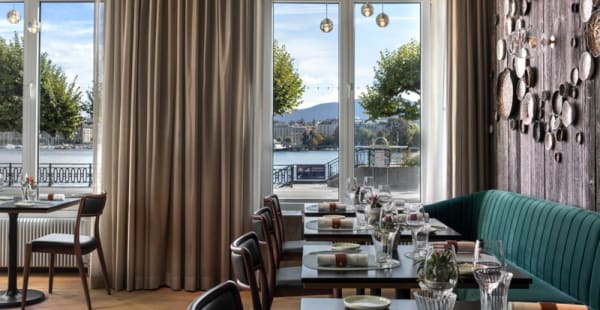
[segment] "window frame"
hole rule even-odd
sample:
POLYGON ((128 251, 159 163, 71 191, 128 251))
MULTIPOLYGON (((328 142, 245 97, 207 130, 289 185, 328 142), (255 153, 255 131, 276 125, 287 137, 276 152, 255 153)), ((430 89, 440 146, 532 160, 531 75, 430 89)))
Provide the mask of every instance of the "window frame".
MULTIPOLYGON (((354 10, 355 4, 361 4, 367 1, 354 0, 350 1, 338 0, 328 0, 322 3, 339 4, 339 29, 340 33, 338 45, 339 53, 339 118, 339 155, 340 161, 339 180, 344 180, 354 175, 354 104, 355 95, 354 88, 355 72, 354 37, 355 33, 354 24, 354 10)), ((427 63, 430 54, 426 52, 430 44, 428 40, 431 0, 378 0, 377 3, 388 3, 392 4, 411 3, 420 4, 421 12, 420 28, 421 52, 421 74, 422 88, 421 107, 430 103, 428 83, 423 83, 427 70, 423 70, 423 64, 427 63)), ((314 4, 315 0, 265 0, 265 43, 272 48, 266 48, 264 60, 267 63, 272 63, 273 21, 273 4, 282 3, 314 4)), ((264 99, 265 107, 263 111, 265 120, 261 131, 263 141, 272 141, 272 128, 273 124, 272 105, 272 79, 273 73, 271 65, 270 70, 266 72, 261 82, 270 89, 271 96, 264 99)), ((263 165, 261 183, 261 195, 265 196, 273 192, 272 175, 272 163, 273 151, 270 142, 267 147, 262 146, 263 151, 261 161, 263 165)), ((347 196, 345 186, 338 186, 338 198, 347 196)), ((421 169, 420 178, 420 192, 421 202, 423 199, 423 169, 421 169)), ((421 163, 426 162, 422 159, 427 156, 423 148, 421 148, 421 163)), ((427 123, 422 121, 421 124, 427 123)))

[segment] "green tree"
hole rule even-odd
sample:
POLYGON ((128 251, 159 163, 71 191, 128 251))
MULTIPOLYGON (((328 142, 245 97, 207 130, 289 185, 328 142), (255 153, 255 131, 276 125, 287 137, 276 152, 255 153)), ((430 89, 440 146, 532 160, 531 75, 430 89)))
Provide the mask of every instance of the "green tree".
POLYGON ((72 139, 79 128, 81 127, 83 120, 80 114, 80 110, 81 92, 74 82, 69 82, 62 68, 53 63, 48 57, 46 53, 43 53, 40 58, 41 87, 40 96, 40 119, 41 130, 53 136, 61 135, 67 139, 72 139))
MULTIPOLYGON (((82 121, 80 110, 81 93, 74 81, 69 82, 62 68, 51 61, 46 53, 40 55, 40 106, 41 130, 55 136, 59 134, 68 139, 72 138, 81 125, 82 121)), ((13 40, 8 42, 0 37, 0 130, 22 132, 23 62, 23 40, 15 33, 13 40)))
POLYGON ((88 118, 93 119, 93 115, 94 97, 94 90, 93 88, 89 88, 86 92, 85 94, 86 96, 85 100, 81 101, 80 106, 80 110, 85 113, 86 113, 88 118))
POLYGON ((416 40, 412 40, 396 50, 392 51, 385 50, 380 53, 380 59, 377 63, 373 85, 367 87, 367 91, 360 96, 361 101, 360 104, 366 111, 370 119, 376 119, 382 117, 388 117, 397 115, 408 120, 416 120, 420 118, 420 99, 416 102, 411 102, 402 96, 412 92, 420 95, 421 90, 420 71, 420 44, 416 40))
POLYGON ((276 39, 273 43, 273 113, 276 115, 281 115, 287 113, 291 113, 298 105, 302 103, 301 98, 305 91, 305 87, 301 78, 294 66, 294 60, 286 49, 285 45, 279 45, 276 39))

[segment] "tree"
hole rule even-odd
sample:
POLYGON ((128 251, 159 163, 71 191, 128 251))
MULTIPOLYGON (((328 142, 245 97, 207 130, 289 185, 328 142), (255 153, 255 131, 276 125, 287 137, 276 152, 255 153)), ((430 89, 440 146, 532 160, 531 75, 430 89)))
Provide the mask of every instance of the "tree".
MULTIPOLYGON (((41 130, 55 136, 59 134, 68 139, 72 138, 81 125, 82 119, 80 115, 79 104, 81 100, 81 93, 74 81, 69 82, 62 68, 51 61, 46 53, 40 55, 40 108, 41 130)), ((23 63, 23 40, 15 33, 13 40, 8 42, 0 37, 0 130, 22 132, 23 63)))
POLYGON ((302 103, 301 98, 305 91, 305 87, 301 78, 298 72, 294 67, 294 60, 286 49, 285 45, 280 46, 276 40, 273 43, 273 111, 274 115, 281 115, 287 113, 291 113, 298 105, 302 103))
POLYGON ((420 71, 420 43, 414 40, 412 40, 394 51, 385 50, 380 53, 380 59, 374 69, 375 73, 374 81, 372 86, 367 86, 366 92, 360 95, 361 102, 361 106, 365 109, 371 120, 383 117, 388 117, 397 115, 408 120, 416 120, 420 118, 420 100, 412 102, 404 97, 409 93, 414 93, 420 95, 421 90, 420 71))
MULTIPOLYGON (((80 110, 85 113, 86 113, 89 119, 93 119, 94 98, 94 90, 93 88, 89 88, 86 92, 86 99, 80 103, 80 110)), ((95 82, 94 85, 96 85, 95 82)))

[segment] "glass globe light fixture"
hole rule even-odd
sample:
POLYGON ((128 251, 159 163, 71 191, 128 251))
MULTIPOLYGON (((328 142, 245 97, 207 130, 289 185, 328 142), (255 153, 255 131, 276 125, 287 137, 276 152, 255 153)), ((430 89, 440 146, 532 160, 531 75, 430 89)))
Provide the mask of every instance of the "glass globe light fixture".
POLYGON ((18 11, 14 9, 11 9, 7 14, 7 19, 9 23, 14 24, 18 24, 20 21, 21 20, 20 15, 18 11))
POLYGON ((383 28, 388 26, 389 22, 389 18, 388 15, 383 12, 376 17, 376 23, 379 27, 383 28))
POLYGON ((368 1, 362 5, 361 10, 361 14, 366 17, 369 17, 373 15, 374 11, 374 8, 368 1))
POLYGON ((35 34, 39 32, 41 28, 41 26, 40 22, 36 19, 37 20, 30 21, 27 26, 27 29, 30 33, 35 34))
POLYGON ((321 21, 320 26, 321 31, 325 33, 328 33, 332 31, 334 26, 332 20, 326 17, 321 21))

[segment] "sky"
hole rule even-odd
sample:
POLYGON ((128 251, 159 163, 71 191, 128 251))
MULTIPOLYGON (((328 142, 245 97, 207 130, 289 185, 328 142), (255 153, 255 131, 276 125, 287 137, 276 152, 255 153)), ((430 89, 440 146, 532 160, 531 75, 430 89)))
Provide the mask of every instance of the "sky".
MULTIPOLYGON (((338 94, 339 54, 338 50, 339 30, 340 20, 338 16, 339 8, 338 4, 328 4, 327 9, 327 14, 334 24, 334 30, 329 33, 322 33, 319 28, 320 22, 325 16, 326 10, 325 4, 303 4, 275 3, 274 8, 273 29, 274 37, 280 44, 284 44, 294 60, 295 65, 307 88, 302 99, 303 103, 299 107, 300 109, 326 102, 338 102, 338 94)), ((420 41, 420 4, 385 4, 384 11, 390 18, 390 22, 387 27, 381 28, 376 25, 375 18, 382 10, 381 4, 372 3, 376 12, 370 17, 362 16, 360 10, 361 4, 356 4, 354 17, 355 23, 355 92, 357 96, 366 90, 366 86, 372 84, 375 66, 382 50, 395 50, 412 39, 420 41)))
MULTIPOLYGON (((82 93, 91 88, 93 77, 94 10, 94 3, 42 3, 40 13, 41 19, 40 46, 41 52, 46 52, 51 60, 62 68, 67 76, 69 82, 75 81, 82 93)), ((0 37, 12 40, 15 31, 22 37, 24 26, 23 3, 14 4, 14 7, 21 14, 21 22, 15 25, 9 23, 6 19, 6 13, 13 8, 13 3, 0 3, 0 37)))

